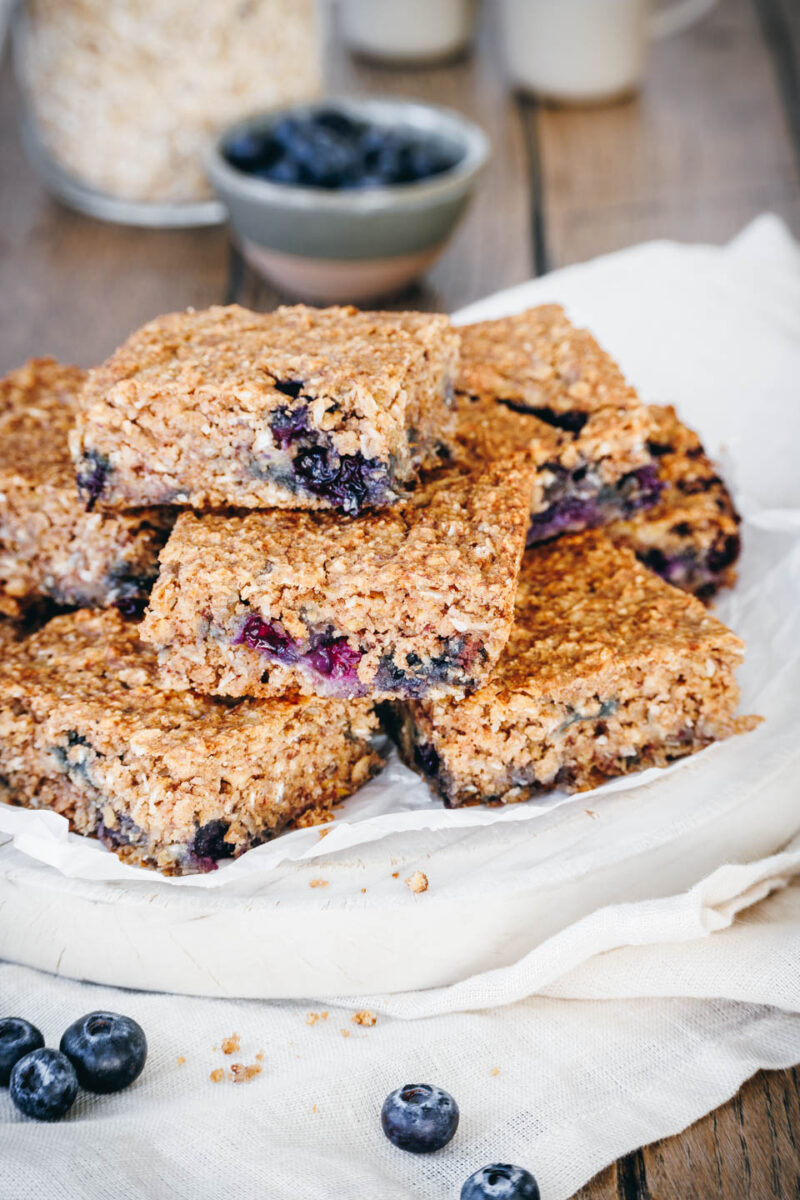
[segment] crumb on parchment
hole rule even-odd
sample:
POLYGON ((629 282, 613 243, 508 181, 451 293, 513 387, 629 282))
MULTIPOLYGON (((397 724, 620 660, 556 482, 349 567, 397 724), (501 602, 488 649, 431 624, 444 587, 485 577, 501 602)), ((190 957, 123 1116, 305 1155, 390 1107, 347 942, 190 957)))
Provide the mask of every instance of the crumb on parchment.
POLYGON ((222 1040, 221 1047, 224 1054, 229 1055, 239 1050, 240 1048, 240 1035, 235 1032, 231 1036, 222 1040))
POLYGON ((329 881, 320 878, 316 878, 310 881, 309 886, 313 888, 326 887, 329 885, 329 881))
POLYGON ((369 1010, 365 1009, 357 1011, 351 1018, 352 1022, 357 1025, 367 1027, 373 1027, 377 1022, 377 1015, 369 1010))
POLYGON ((424 892, 428 889, 429 883, 427 876, 422 872, 418 870, 409 877, 404 880, 407 887, 414 893, 418 894, 424 892))
POLYGON ((213 1083, 221 1083, 225 1077, 225 1072, 223 1068, 217 1068, 212 1070, 209 1077, 213 1083))

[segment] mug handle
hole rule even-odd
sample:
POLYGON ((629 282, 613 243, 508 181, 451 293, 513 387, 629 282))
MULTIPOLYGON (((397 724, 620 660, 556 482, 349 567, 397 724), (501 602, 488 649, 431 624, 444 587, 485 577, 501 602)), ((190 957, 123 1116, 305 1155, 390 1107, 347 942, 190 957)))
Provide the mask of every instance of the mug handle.
POLYGON ((710 13, 716 5, 719 0, 674 0, 674 2, 665 6, 651 15, 649 25, 649 33, 651 38, 655 40, 670 36, 686 29, 710 13))

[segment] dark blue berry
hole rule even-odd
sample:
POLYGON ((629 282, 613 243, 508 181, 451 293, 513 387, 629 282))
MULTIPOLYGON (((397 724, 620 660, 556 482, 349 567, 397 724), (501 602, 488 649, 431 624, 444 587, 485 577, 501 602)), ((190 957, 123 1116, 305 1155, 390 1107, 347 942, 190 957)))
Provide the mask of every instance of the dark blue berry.
POLYGON ((229 138, 224 147, 226 157, 232 165, 243 171, 254 171, 264 164, 265 143, 263 138, 254 133, 245 131, 229 138))
POLYGON ((274 385, 275 389, 293 399, 297 399, 302 391, 304 383, 300 380, 275 380, 274 385))
POLYGON ((266 653, 278 661, 288 665, 296 663, 300 657, 301 651, 298 643, 289 636, 277 621, 269 622, 252 613, 245 621, 234 641, 234 645, 245 644, 255 650, 266 653))
POLYGON ((17 1062, 26 1055, 37 1049, 44 1047, 44 1039, 40 1031, 30 1023, 22 1018, 10 1017, 0 1020, 0 1086, 8 1086, 12 1069, 17 1062))
POLYGON ((429 744, 419 743, 414 746, 414 760, 426 776, 434 778, 438 775, 440 764, 440 758, 435 748, 429 744))
POLYGON ((354 685, 358 685, 357 666, 361 658, 361 653, 348 645, 346 638, 342 637, 330 640, 326 639, 307 653, 304 657, 309 666, 323 677, 346 682, 354 685))
POLYGON ((114 1092, 125 1088, 137 1078, 143 1069, 147 1054, 147 1044, 144 1032, 137 1022, 125 1016, 109 1012, 98 1011, 87 1014, 68 1027, 61 1039, 60 1048, 74 1066, 81 1086, 90 1091, 98 1093, 114 1092))
POLYGON ((246 620, 233 642, 234 646, 244 644, 286 665, 302 663, 323 677, 345 683, 352 689, 361 689, 356 667, 361 659, 361 652, 349 646, 345 637, 337 637, 329 630, 314 632, 306 644, 292 639, 278 622, 269 622, 252 613, 246 620))
POLYGON ((94 450, 89 450, 83 456, 77 476, 77 483, 79 494, 85 505, 87 511, 92 511, 97 500, 102 493, 110 470, 110 463, 107 457, 94 450))
POLYGON ((389 1095, 384 1102, 381 1112, 381 1124, 386 1137, 398 1148, 414 1153, 424 1154, 439 1150, 451 1140, 457 1129, 459 1118, 459 1109, 453 1097, 438 1087, 425 1084, 410 1085, 406 1084, 389 1095))
POLYGON ((730 565, 738 558, 741 548, 741 542, 738 534, 732 534, 721 538, 717 537, 707 557, 707 565, 709 570, 715 573, 720 572, 730 565))
POLYGON ((540 1192, 534 1176, 526 1170, 518 1166, 506 1164, 492 1164, 477 1171, 467 1179, 461 1189, 460 1200, 540 1200, 540 1192))
POLYGON ((228 823, 222 820, 214 820, 199 827, 192 842, 192 854, 196 857, 198 869, 205 872, 215 870, 218 860, 232 857, 234 853, 234 847, 224 839, 229 827, 228 823))
MULTIPOLYGON (((308 410, 306 405, 302 404, 293 408, 281 406, 275 409, 270 418, 270 426, 275 442, 281 449, 285 449, 308 430, 308 410)), ((276 388, 284 392, 288 385, 275 384, 276 388)))
POLYGON ((59 1119, 70 1109, 77 1095, 78 1083, 76 1072, 72 1064, 64 1054, 49 1048, 41 1048, 33 1051, 18 1061, 11 1072, 10 1085, 10 1096, 17 1109, 25 1115, 35 1120, 50 1121, 59 1119))
POLYGON ((295 186, 304 182, 300 165, 291 159, 283 157, 269 166, 260 166, 252 172, 255 176, 272 182, 295 186))
POLYGON ((122 596, 114 602, 114 606, 123 618, 133 620, 137 620, 142 617, 147 604, 147 596, 137 595, 122 596))

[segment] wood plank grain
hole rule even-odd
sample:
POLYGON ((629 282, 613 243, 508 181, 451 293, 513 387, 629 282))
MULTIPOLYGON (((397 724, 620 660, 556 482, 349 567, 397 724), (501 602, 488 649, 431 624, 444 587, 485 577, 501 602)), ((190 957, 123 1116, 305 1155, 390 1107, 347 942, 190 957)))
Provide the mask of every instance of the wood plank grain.
MULTIPOLYGON (((455 63, 432 68, 406 69, 380 68, 351 57, 333 30, 329 34, 327 61, 328 85, 331 95, 357 95, 374 94, 404 97, 454 108, 483 127, 492 142, 492 161, 480 182, 470 210, 441 259, 423 281, 387 303, 388 307, 409 307, 450 311, 500 288, 525 280, 533 273, 531 196, 528 184, 529 161, 525 133, 518 103, 507 91, 499 65, 494 5, 485 5, 475 53, 455 63)), ((273 306, 281 297, 246 267, 241 294, 242 302, 263 310, 273 306)))
POLYGON ((227 234, 221 229, 163 231, 128 228, 98 222, 74 213, 49 198, 24 156, 17 131, 19 102, 7 54, 0 71, 0 291, 3 314, 0 347, 0 374, 33 355, 48 354, 86 366, 102 360, 134 328, 158 313, 191 305, 204 306, 224 299, 227 273, 227 234))
POLYGON ((653 237, 724 241, 761 210, 775 210, 800 232, 800 196, 798 166, 770 58, 751 0, 726 0, 705 20, 686 33, 655 44, 643 93, 635 100, 603 108, 570 110, 538 107, 535 114, 544 180, 544 215, 551 261, 559 266, 653 237))
POLYGON ((736 1097, 679 1135, 655 1143, 620 1160, 602 1172, 576 1194, 574 1200, 756 1200, 789 1200, 800 1195, 800 1069, 778 1072, 760 1072, 746 1083, 736 1097))
POLYGON ((794 144, 797 157, 800 162, 800 4, 795 0, 754 0, 764 37, 772 59, 786 119, 794 144))

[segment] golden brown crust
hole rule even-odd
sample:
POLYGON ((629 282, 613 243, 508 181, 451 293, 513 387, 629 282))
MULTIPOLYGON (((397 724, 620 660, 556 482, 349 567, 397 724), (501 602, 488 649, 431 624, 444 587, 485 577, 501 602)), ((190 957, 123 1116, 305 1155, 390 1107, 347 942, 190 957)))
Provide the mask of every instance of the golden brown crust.
POLYGON ((445 315, 361 312, 352 307, 317 309, 299 305, 260 315, 235 305, 164 315, 137 330, 105 363, 90 373, 72 446, 74 459, 107 462, 109 473, 99 503, 112 508, 152 502, 213 506, 330 508, 325 498, 290 487, 291 457, 273 435, 270 419, 276 410, 291 407, 298 398, 286 393, 285 384, 301 383, 309 425, 340 456, 359 455, 383 465, 392 481, 411 481, 420 467, 437 462, 439 443, 448 440, 451 423, 450 400, 458 350, 458 335, 445 315))
POLYGON ((579 790, 617 773, 663 763, 740 729, 733 714, 739 694, 732 674, 742 655, 743 644, 695 599, 671 587, 641 565, 629 550, 616 547, 601 534, 585 534, 562 539, 526 553, 521 573, 515 626, 495 672, 487 684, 467 699, 445 698, 406 704, 402 711, 406 757, 436 772, 435 782, 450 804, 475 800, 520 799, 558 785, 579 790))
POLYGON ((269 837, 307 808, 333 804, 365 782, 381 762, 369 742, 377 724, 368 702, 290 698, 228 704, 188 693, 170 694, 159 686, 155 655, 139 642, 137 627, 112 611, 92 613, 85 610, 57 617, 25 641, 5 645, 0 664, 0 769, 14 801, 32 807, 52 807, 68 816, 79 833, 98 833, 121 857, 169 872, 209 869, 218 858, 235 854, 269 837))
POLYGON ((538 421, 538 438, 544 450, 542 461, 556 464, 571 471, 586 463, 594 464, 604 482, 610 483, 650 461, 645 444, 647 421, 645 410, 633 388, 627 383, 618 366, 587 331, 573 327, 560 305, 543 305, 512 316, 461 327, 461 363, 456 386, 457 392, 521 409, 538 421), (551 423, 571 416, 584 421, 577 431, 551 423))
POLYGON ((34 359, 0 380, 0 612, 22 612, 44 595, 64 605, 103 605, 143 598, 157 572, 157 556, 174 518, 170 509, 150 509, 110 516, 86 512, 78 497, 74 470, 67 444, 85 371, 58 363, 51 358, 34 359))

